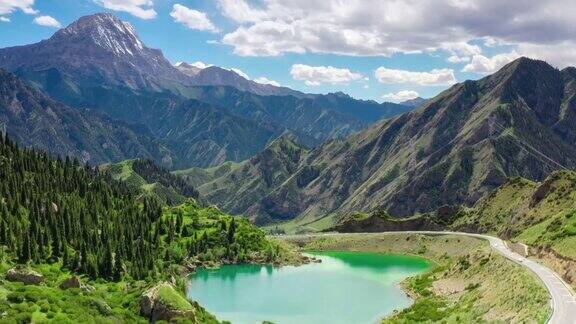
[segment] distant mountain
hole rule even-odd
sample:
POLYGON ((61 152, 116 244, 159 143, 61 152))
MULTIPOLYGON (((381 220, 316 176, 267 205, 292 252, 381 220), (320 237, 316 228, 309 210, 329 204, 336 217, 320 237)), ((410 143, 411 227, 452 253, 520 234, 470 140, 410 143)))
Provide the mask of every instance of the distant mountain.
POLYGON ((14 140, 24 145, 37 147, 58 154, 75 156, 93 164, 119 161, 139 157, 153 160, 165 167, 174 168, 184 168, 192 166, 208 166, 220 164, 228 160, 244 160, 255 154, 275 138, 283 133, 283 129, 261 126, 251 121, 230 114, 223 110, 195 100, 189 100, 148 111, 154 118, 143 119, 148 127, 141 125, 133 125, 113 119, 96 111, 71 108, 49 98, 12 74, 0 69, 0 122, 6 122, 8 132, 14 140))
POLYGON ((11 73, 0 69, 0 123, 5 123, 7 132, 13 139, 26 146, 32 146, 65 156, 74 156, 92 164, 114 161, 118 161, 133 157, 149 158, 161 161, 165 158, 171 158, 168 149, 158 143, 145 127, 129 125, 125 123, 112 120, 108 117, 96 112, 70 108, 47 97, 11 73))
POLYGON ((194 166, 207 167, 221 164, 227 161, 242 161, 257 153, 270 142, 283 133, 283 129, 254 122, 231 114, 220 108, 216 108, 212 105, 190 99, 176 106, 166 107, 157 114, 155 119, 147 122, 155 136, 169 147, 182 163, 171 163, 169 167, 178 169, 194 166))
POLYGON ((334 219, 354 211, 364 211, 382 207, 392 215, 398 217, 430 211, 447 204, 472 204, 512 176, 520 176, 534 180, 541 180, 554 170, 576 167, 576 110, 574 69, 556 70, 545 62, 519 58, 494 74, 477 81, 468 81, 454 86, 432 99, 422 108, 378 123, 344 141, 331 141, 314 149, 299 164, 292 177, 260 197, 257 208, 251 208, 257 218, 282 220, 297 217, 312 220, 327 215, 334 219), (306 169, 317 170, 303 185, 296 185, 294 176, 306 169))
MULTIPOLYGON (((50 88, 53 78, 71 79, 83 86, 98 86, 102 83, 126 87, 130 89, 151 89, 158 90, 167 88, 170 83, 189 83, 188 78, 176 69, 165 59, 160 50, 147 48, 138 38, 134 29, 129 23, 121 21, 109 12, 82 17, 65 28, 58 31, 51 37, 36 44, 0 49, 0 65, 20 75, 28 76, 35 75, 35 79, 49 92, 53 93, 50 88)), ((74 86, 70 85, 69 91, 75 91, 74 86)), ((59 86, 66 87, 61 82, 59 86)))
POLYGON ((413 109, 409 107, 391 103, 380 104, 374 101, 366 101, 354 99, 342 93, 337 93, 325 95, 316 95, 311 98, 299 98, 292 96, 259 96, 249 92, 240 91, 231 87, 195 87, 189 96, 222 108, 231 114, 254 121, 260 124, 271 125, 287 129, 298 135, 303 135, 315 140, 311 141, 301 137, 299 142, 312 145, 318 144, 322 141, 334 138, 343 138, 364 128, 381 119, 397 115, 413 109))
POLYGON ((401 105, 417 108, 425 104, 428 100, 420 97, 415 98, 411 99, 398 103, 401 105))
POLYGON ((265 96, 273 95, 278 96, 284 96, 289 95, 299 97, 311 97, 314 95, 305 94, 286 87, 282 87, 269 84, 262 84, 245 78, 234 71, 215 66, 211 66, 201 69, 186 63, 180 63, 175 67, 180 71, 190 77, 192 85, 205 86, 230 86, 242 91, 246 91, 252 93, 265 96))
POLYGON ((49 39, 30 45, 0 49, 0 65, 10 70, 52 98, 72 107, 106 113, 109 117, 126 123, 144 125, 157 140, 164 143, 172 153, 167 159, 154 159, 165 167, 178 168, 214 166, 227 160, 242 161, 262 150, 270 141, 282 134, 291 134, 295 140, 308 146, 315 146, 327 139, 342 138, 358 131, 382 118, 387 118, 412 109, 406 106, 357 100, 341 93, 325 95, 308 95, 286 88, 261 84, 246 79, 232 71, 216 67, 197 69, 188 64, 172 65, 165 59, 160 51, 146 47, 137 36, 132 26, 109 14, 96 14, 83 17, 57 32, 49 39), (203 105, 191 98, 208 104, 203 105))

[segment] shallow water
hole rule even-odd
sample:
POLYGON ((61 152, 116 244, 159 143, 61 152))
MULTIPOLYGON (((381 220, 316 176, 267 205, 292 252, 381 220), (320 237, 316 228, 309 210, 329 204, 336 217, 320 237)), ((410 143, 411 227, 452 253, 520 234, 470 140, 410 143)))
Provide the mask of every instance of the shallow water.
POLYGON ((235 324, 254 324, 267 320, 277 324, 292 323, 311 324, 328 323, 332 324, 347 323, 374 323, 384 316, 391 314, 396 309, 401 309, 410 305, 411 301, 399 287, 398 283, 407 277, 420 273, 429 268, 430 264, 426 260, 415 257, 354 252, 322 252, 313 254, 323 262, 296 267, 289 266, 277 268, 271 266, 245 265, 224 266, 220 269, 212 270, 203 269, 190 276, 188 298, 197 301, 220 320, 228 320, 235 324))

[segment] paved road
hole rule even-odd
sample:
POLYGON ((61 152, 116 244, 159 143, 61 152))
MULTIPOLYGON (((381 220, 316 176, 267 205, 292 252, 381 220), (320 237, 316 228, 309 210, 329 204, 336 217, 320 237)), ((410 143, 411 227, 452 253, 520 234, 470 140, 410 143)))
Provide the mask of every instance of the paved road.
MULTIPOLYGON (((444 232, 422 231, 408 231, 406 232, 391 232, 377 233, 382 234, 404 233, 434 235, 461 235, 479 238, 489 241, 492 248, 507 258, 520 265, 527 268, 537 275, 537 276, 545 285, 551 297, 552 314, 548 321, 549 324, 576 324, 576 299, 573 291, 568 284, 563 281, 555 272, 544 266, 536 262, 526 258, 510 250, 507 246, 504 241, 498 238, 486 235, 465 233, 461 232, 444 232)), ((358 233, 351 234, 343 233, 326 233, 322 234, 296 235, 293 236, 289 235, 283 237, 323 236, 353 235, 358 233)))

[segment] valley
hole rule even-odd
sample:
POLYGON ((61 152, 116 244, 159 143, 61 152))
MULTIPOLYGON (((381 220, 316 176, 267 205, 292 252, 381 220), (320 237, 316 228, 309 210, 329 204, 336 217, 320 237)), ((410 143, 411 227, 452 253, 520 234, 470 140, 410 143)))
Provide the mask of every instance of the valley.
MULTIPOLYGON (((127 5, 127 1, 92 1, 85 6, 104 6, 108 11, 87 9, 69 14, 65 25, 33 8, 0 3, 0 29, 11 28, 0 37, 0 323, 348 323, 571 323, 576 315, 576 69, 545 55, 525 55, 526 44, 509 45, 504 37, 480 36, 462 43, 432 38, 378 52, 366 49, 394 40, 385 27, 375 34, 356 19, 343 35, 331 34, 345 20, 347 1, 318 36, 312 29, 285 25, 303 21, 289 15, 307 15, 306 10, 290 10, 266 0, 258 9, 245 1, 217 1, 217 27, 213 16, 175 3, 170 14, 152 1, 127 5), (9 17, 19 20, 29 16, 34 28, 57 28, 52 31, 18 31, 9 17), (490 58, 483 56, 508 46, 516 49, 490 58), (182 34, 210 33, 188 39, 182 34), (188 61, 199 56, 212 62, 188 61), (175 39, 166 44, 167 29, 175 39)), ((367 19, 374 14, 356 7, 355 14, 367 19)), ((467 3, 447 5, 470 11, 467 3)))

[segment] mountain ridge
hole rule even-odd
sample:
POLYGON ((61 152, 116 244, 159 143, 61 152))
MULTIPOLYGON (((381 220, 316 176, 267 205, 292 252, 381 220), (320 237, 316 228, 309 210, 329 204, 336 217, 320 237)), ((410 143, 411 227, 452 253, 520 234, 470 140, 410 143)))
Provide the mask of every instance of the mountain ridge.
POLYGON ((453 86, 417 109, 378 123, 342 141, 331 141, 312 150, 298 169, 313 168, 322 171, 304 187, 298 188, 289 182, 285 182, 260 198, 259 207, 250 211, 257 217, 270 221, 295 218, 311 221, 330 214, 334 220, 350 212, 384 208, 397 218, 430 211, 443 205, 460 203, 470 205, 512 176, 521 176, 535 180, 541 180, 554 170, 576 166, 576 149, 570 141, 576 130, 576 104, 571 100, 573 81, 567 73, 553 68, 544 62, 521 58, 503 67, 499 72, 476 81, 467 81, 453 86), (563 101, 566 105, 560 110, 563 101))

